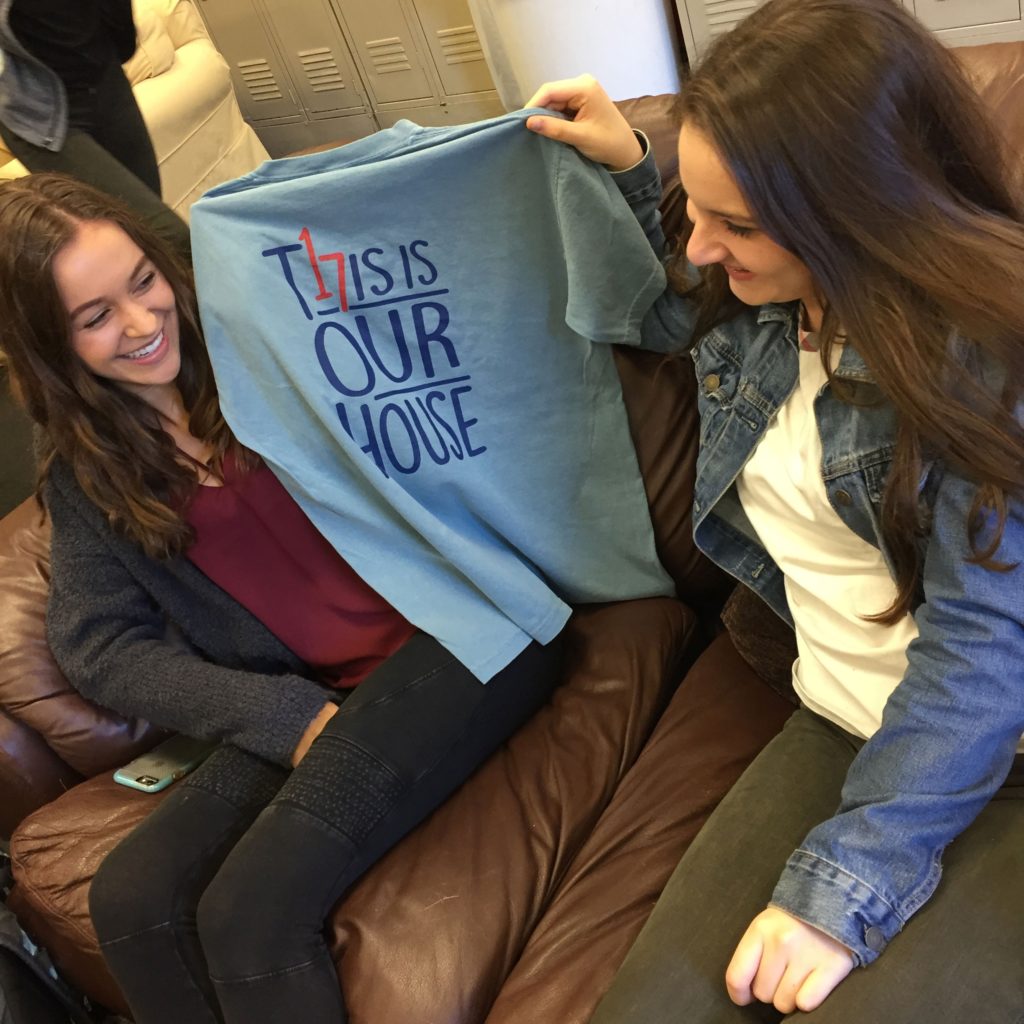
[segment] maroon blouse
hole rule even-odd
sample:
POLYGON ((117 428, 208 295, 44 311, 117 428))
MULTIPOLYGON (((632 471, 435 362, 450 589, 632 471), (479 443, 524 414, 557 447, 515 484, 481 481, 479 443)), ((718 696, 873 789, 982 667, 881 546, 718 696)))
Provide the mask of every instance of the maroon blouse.
POLYGON ((415 628, 362 580, 323 537, 265 464, 250 473, 240 474, 229 457, 224 464, 224 486, 199 486, 185 513, 197 537, 186 554, 196 566, 265 625, 296 654, 316 670, 323 681, 337 687, 355 686, 411 636, 415 628))

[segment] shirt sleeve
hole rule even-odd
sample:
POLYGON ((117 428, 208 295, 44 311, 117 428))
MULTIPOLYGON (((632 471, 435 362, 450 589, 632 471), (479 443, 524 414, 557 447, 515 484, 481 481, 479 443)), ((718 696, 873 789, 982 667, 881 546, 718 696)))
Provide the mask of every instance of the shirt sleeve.
POLYGON ((56 486, 47 488, 47 506, 53 525, 51 547, 51 582, 47 616, 47 637, 56 661, 72 685, 87 699, 124 715, 144 718, 164 727, 194 736, 229 742, 286 766, 303 732, 328 699, 315 682, 293 675, 271 675, 223 667, 208 661, 186 644, 169 639, 167 624, 159 608, 56 486))
MULTIPOLYGON (((885 706, 881 726, 857 755, 846 779, 838 813, 812 831, 788 862, 773 895, 772 903, 833 936, 852 950, 859 964, 871 963, 933 893, 940 881, 942 851, 974 820, 1006 778, 1024 729, 1024 688, 1020 668, 1024 642, 1020 568, 1002 572, 972 564, 966 528, 975 486, 948 472, 938 485, 923 573, 925 599, 915 613, 920 635, 908 647, 908 670, 885 706)), ((1011 503, 999 556, 1014 561, 1024 550, 1024 511, 1019 502, 1011 503)))
MULTIPOLYGON (((666 240, 661 227, 660 203, 662 196, 662 182, 648 140, 641 132, 636 133, 645 151, 644 157, 635 167, 608 175, 620 192, 647 239, 647 243, 658 259, 666 263, 674 257, 666 252, 666 240)), ((695 340, 693 336, 697 313, 696 303, 680 294, 666 281, 662 290, 645 312, 638 337, 621 339, 626 343, 653 350, 668 353, 687 351, 695 340)))
POLYGON ((585 159, 574 148, 559 143, 547 150, 554 153, 554 202, 567 275, 566 324, 577 333, 596 342, 638 344, 643 316, 665 288, 664 269, 607 170, 585 159))

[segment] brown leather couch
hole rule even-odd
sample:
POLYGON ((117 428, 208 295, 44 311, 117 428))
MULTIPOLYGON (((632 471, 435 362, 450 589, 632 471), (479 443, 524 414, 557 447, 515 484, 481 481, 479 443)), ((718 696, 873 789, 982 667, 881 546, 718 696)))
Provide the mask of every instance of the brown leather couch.
MULTIPOLYGON (((687 360, 671 361, 636 351, 617 351, 617 360, 663 561, 677 582, 679 600, 656 599, 580 609, 569 625, 567 678, 551 702, 440 809, 373 868, 335 909, 328 927, 353 1024, 584 1024, 602 994, 678 859, 720 797, 792 710, 785 690, 793 638, 765 608, 742 592, 733 593, 718 616, 731 585, 692 548, 689 515, 697 437, 692 372, 687 360)), ((86 704, 63 680, 46 647, 47 526, 28 502, 0 522, 0 834, 10 837, 16 883, 10 901, 26 928, 48 947, 68 976, 99 1003, 121 1010, 124 1004, 100 957, 86 910, 88 885, 101 859, 160 799, 116 786, 110 771, 156 740, 155 730, 86 704)), ((1018 170, 1024 165, 1024 43, 988 45, 960 52, 1014 146, 1018 170)), ((671 96, 625 103, 631 122, 649 131, 667 182, 674 181, 675 147, 671 96)), ((667 227, 679 226, 683 207, 676 187, 663 206, 667 227)))

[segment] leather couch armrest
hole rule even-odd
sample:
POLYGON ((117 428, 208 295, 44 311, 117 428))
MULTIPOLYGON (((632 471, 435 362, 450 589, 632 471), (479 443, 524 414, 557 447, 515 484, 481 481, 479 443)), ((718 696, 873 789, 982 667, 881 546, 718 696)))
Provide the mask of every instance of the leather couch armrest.
POLYGON ((16 826, 31 812, 55 799, 83 778, 57 756, 38 733, 0 709, 0 838, 9 840, 16 826))
POLYGON ((10 827, 28 811, 63 791, 69 783, 109 770, 153 745, 160 734, 148 723, 126 719, 87 702, 68 684, 50 654, 45 635, 46 604, 49 582, 49 524, 31 498, 0 521, 0 710, 4 714, 0 737, 0 798, 4 827, 10 827))

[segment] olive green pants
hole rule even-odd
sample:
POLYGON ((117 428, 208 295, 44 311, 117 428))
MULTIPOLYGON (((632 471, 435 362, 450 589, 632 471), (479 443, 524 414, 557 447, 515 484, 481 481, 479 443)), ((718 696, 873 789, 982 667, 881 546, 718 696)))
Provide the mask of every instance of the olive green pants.
MULTIPOLYGON (((713 814, 679 864, 593 1019, 591 1024, 745 1024, 783 1019, 770 1004, 737 1007, 728 999, 723 976, 734 949, 752 919, 766 906, 785 862, 810 829, 836 812, 845 775, 862 742, 802 708, 755 760, 713 814)), ((1024 764, 1019 756, 1009 779, 968 830, 946 849, 942 880, 937 891, 872 965, 854 970, 814 1012, 793 1014, 786 1020, 828 1024, 1024 1024, 1024 764)))

